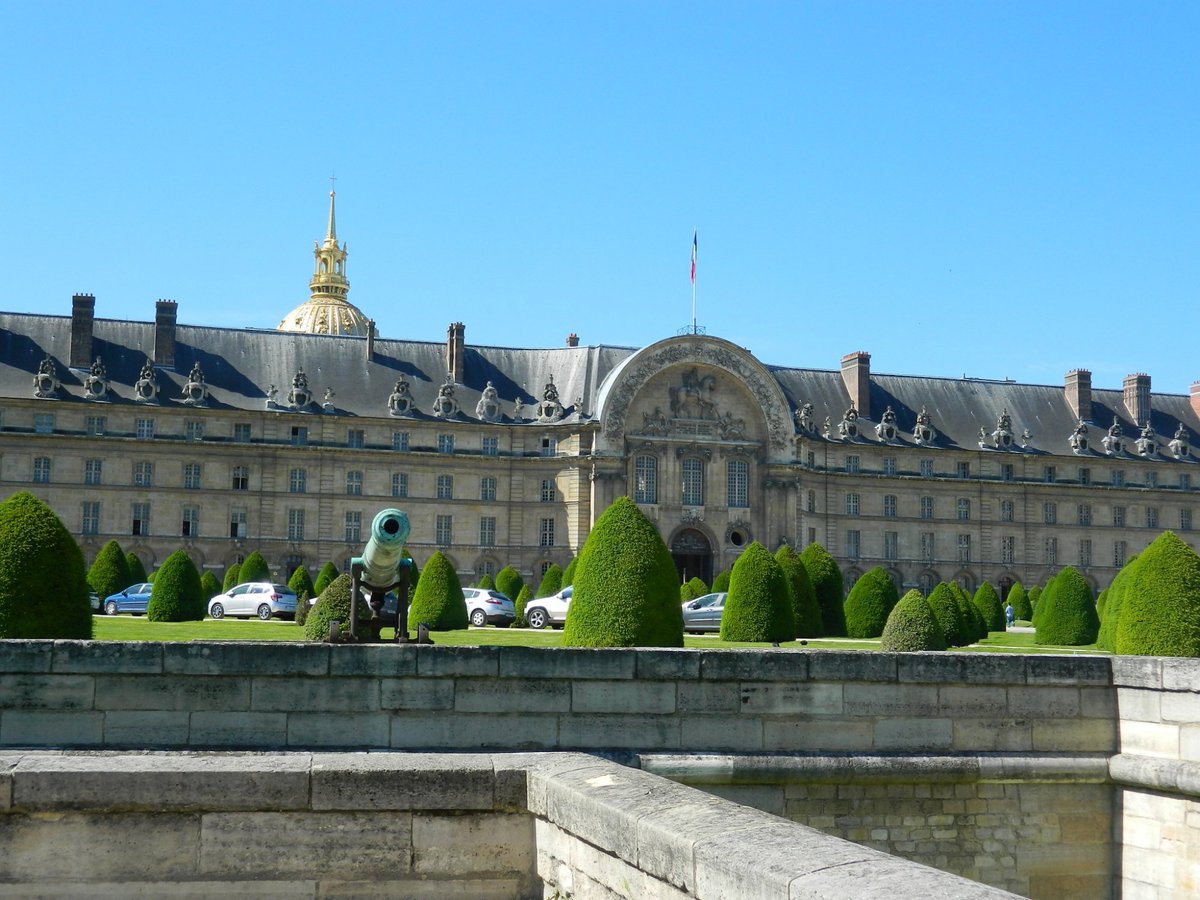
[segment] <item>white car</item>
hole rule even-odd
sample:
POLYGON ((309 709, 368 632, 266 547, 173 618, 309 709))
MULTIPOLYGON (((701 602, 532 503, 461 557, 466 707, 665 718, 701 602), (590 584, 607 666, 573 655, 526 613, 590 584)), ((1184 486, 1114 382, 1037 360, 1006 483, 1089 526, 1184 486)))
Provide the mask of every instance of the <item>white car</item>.
POLYGON ((239 585, 224 593, 216 595, 209 601, 208 615, 217 620, 225 616, 244 617, 256 616, 265 621, 275 616, 291 618, 295 616, 297 595, 286 585, 263 582, 252 582, 239 585))
POLYGON ((568 586, 557 593, 548 597, 533 599, 528 602, 524 611, 524 617, 529 626, 535 629, 542 629, 548 626, 560 627, 564 626, 574 586, 568 586))
POLYGON ((516 619, 515 603, 505 595, 494 590, 478 588, 464 588, 463 592, 467 607, 470 624, 479 627, 489 624, 508 626, 516 619))

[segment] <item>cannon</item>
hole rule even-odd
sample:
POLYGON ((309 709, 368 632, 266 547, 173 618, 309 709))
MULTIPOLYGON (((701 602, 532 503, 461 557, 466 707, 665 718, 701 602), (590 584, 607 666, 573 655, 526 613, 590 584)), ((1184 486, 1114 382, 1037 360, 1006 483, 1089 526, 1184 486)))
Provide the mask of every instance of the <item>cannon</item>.
POLYGON ((358 641, 358 604, 365 592, 373 615, 365 624, 370 634, 367 640, 379 640, 380 629, 385 623, 382 613, 388 591, 395 591, 397 598, 396 642, 410 641, 407 629, 409 572, 412 561, 402 554, 410 532, 408 517, 403 511, 393 508, 384 508, 372 520, 369 538, 361 556, 351 558, 351 605, 349 627, 351 641, 358 641))

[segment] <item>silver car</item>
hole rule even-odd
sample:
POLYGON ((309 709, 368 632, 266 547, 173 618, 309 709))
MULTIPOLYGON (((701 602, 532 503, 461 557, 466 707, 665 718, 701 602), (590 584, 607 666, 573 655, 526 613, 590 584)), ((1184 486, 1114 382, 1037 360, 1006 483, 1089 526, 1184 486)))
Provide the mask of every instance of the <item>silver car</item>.
POLYGON ((216 620, 225 616, 244 617, 256 616, 264 621, 276 616, 287 619, 295 616, 297 595, 286 585, 263 582, 253 582, 239 585, 224 593, 216 595, 209 601, 208 614, 216 620))
POLYGON ((691 601, 683 602, 683 619, 685 632, 708 632, 719 631, 725 603, 727 592, 717 592, 704 595, 691 601))
POLYGON ((470 624, 479 627, 491 624, 507 626, 515 620, 515 603, 505 595, 494 590, 478 588, 464 588, 463 592, 467 607, 470 624))

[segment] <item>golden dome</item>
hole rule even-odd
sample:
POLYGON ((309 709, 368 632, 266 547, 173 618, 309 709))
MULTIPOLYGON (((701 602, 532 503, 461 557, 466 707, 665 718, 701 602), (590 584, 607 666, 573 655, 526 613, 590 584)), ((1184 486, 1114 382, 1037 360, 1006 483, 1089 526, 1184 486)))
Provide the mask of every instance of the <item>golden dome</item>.
POLYGON ((345 335, 366 337, 369 333, 369 320, 357 307, 345 300, 327 297, 320 297, 311 299, 299 305, 286 316, 280 323, 277 330, 312 334, 345 335))

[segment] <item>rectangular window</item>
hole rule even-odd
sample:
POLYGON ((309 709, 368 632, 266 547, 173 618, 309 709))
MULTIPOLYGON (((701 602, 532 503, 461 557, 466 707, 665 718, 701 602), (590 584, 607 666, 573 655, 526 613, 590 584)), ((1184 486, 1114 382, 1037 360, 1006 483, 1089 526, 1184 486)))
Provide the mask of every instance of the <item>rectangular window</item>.
POLYGON ((359 496, 363 494, 363 490, 364 476, 362 470, 349 470, 346 474, 346 494, 352 496, 359 496))
POLYGON ((1091 477, 1090 468, 1086 467, 1080 467, 1078 471, 1078 480, 1080 485, 1087 485, 1091 483, 1091 477))
POLYGON ((306 470, 303 468, 292 468, 289 472, 289 493, 306 493, 306 470))
POLYGON ((184 487, 187 489, 197 489, 201 488, 202 472, 201 465, 197 463, 189 463, 184 465, 184 487))
POLYGON ((99 501, 85 501, 82 503, 81 516, 81 532, 84 534, 98 534, 99 530, 101 510, 99 501))
POLYGON ((1010 463, 1005 463, 1000 465, 1000 473, 1002 481, 1010 482, 1014 480, 1015 476, 1015 472, 1014 465, 1010 463))
POLYGON ((969 461, 961 461, 956 463, 956 473, 958 478, 963 479, 970 479, 970 465, 969 461))
POLYGON ((1158 508, 1147 506, 1145 512, 1145 522, 1147 528, 1157 528, 1159 519, 1158 514, 1158 508))
POLYGON ((956 513, 958 521, 968 521, 971 517, 971 503, 969 498, 957 498, 956 513))
POLYGON ((1179 488, 1182 490, 1191 490, 1191 475, 1188 473, 1179 473, 1179 488))
POLYGON ((1081 539, 1079 546, 1079 565, 1082 567, 1090 567, 1092 564, 1092 543, 1091 539, 1081 539))
POLYGON ((701 459, 692 457, 682 459, 682 473, 683 477, 682 494, 682 504, 690 506, 700 506, 704 504, 704 465, 701 459))
POLYGON ((348 543, 357 544, 361 542, 362 520, 362 513, 359 511, 346 511, 345 516, 344 530, 345 540, 348 543))
POLYGON ((1145 476, 1145 486, 1148 488, 1157 488, 1158 484, 1158 472, 1148 471, 1145 476))
POLYGON ((497 479, 494 477, 486 476, 480 478, 480 501, 495 501, 497 494, 497 479))
POLYGON ((887 476, 895 476, 897 471, 896 461, 896 457, 883 457, 883 473, 887 476))
POLYGON ((365 447, 365 431, 362 429, 349 429, 347 432, 347 447, 353 449, 361 449, 365 447))
POLYGON ((845 497, 845 512, 847 516, 858 516, 860 512, 860 495, 857 493, 847 493, 845 497))
POLYGON ((1009 500, 1002 500, 1000 505, 1001 521, 1006 522, 1013 522, 1015 518, 1015 505, 1013 501, 1009 500))
POLYGON ((49 457, 35 457, 33 461, 33 475, 32 479, 34 483, 49 483, 51 470, 51 461, 49 457))
POLYGON ((1081 526, 1090 526, 1091 522, 1091 511, 1090 504, 1078 504, 1078 524, 1081 526))
POLYGON ((540 454, 543 457, 554 457, 557 453, 557 439, 552 436, 542 436, 540 454))
POLYGON ((405 473, 393 473, 391 477, 391 493, 394 498, 408 498, 408 475, 405 473))
POLYGON ((1180 531, 1188 531, 1192 530, 1192 509, 1185 508, 1180 510, 1180 531))
POLYGON ((919 472, 922 477, 933 477, 934 475, 933 459, 924 458, 919 461, 919 472))
POLYGON ((920 549, 922 561, 928 564, 932 564, 935 559, 935 534, 931 532, 922 532, 920 538, 920 549))
POLYGON ((481 454, 489 456, 498 456, 498 438, 494 436, 484 436, 481 440, 481 454))
POLYGON ((288 540, 294 542, 303 541, 305 538, 305 510, 293 508, 288 510, 288 540))
POLYGON ((247 511, 243 508, 232 508, 230 511, 230 521, 229 536, 232 538, 245 538, 247 533, 247 511))
POLYGON ((925 519, 934 519, 934 498, 931 496, 922 496, 920 502, 920 518, 925 519))
POLYGON ((453 476, 444 474, 436 476, 436 498, 442 500, 448 500, 453 498, 453 476))
POLYGON ((556 498, 556 493, 555 484, 553 479, 542 479, 540 487, 540 501, 544 503, 549 502, 554 502, 556 498))
POLYGON ((196 420, 190 420, 185 423, 185 435, 187 440, 192 441, 199 441, 203 439, 204 433, 204 422, 196 420))
POLYGON ((290 430, 290 442, 292 446, 306 446, 308 443, 308 428, 305 426, 292 426, 290 430))
POLYGON ((884 532, 884 559, 893 561, 898 559, 898 532, 884 532))
POLYGON ((145 536, 150 534, 150 503, 132 503, 132 513, 131 534, 135 536, 145 536))
POLYGON ((1015 536, 1002 536, 1001 541, 1001 563, 1004 565, 1013 565, 1015 562, 1015 536))
POLYGON ((409 433, 405 431, 402 432, 398 431, 392 433, 392 451, 405 452, 409 450, 409 433))
POLYGON ((808 539, 807 543, 811 544, 816 542, 816 529, 811 527, 808 530, 808 539))
POLYGON ((1050 501, 1044 502, 1044 523, 1048 525, 1052 525, 1057 523, 1057 503, 1050 501))
POLYGON ((971 535, 968 533, 959 533, 957 539, 958 562, 962 564, 968 564, 971 560, 971 535))
POLYGON ((1053 465, 1047 465, 1043 467, 1043 481, 1046 483, 1054 483, 1056 480, 1056 467, 1053 465))
POLYGON ((856 560, 860 558, 861 550, 861 532, 858 530, 848 530, 846 533, 846 556, 850 559, 856 560))
POLYGON ((152 486, 153 480, 153 463, 148 461, 140 461, 133 464, 133 482, 134 486, 143 487, 148 487, 152 486))
POLYGON ((453 535, 452 530, 453 523, 451 515, 437 515, 435 521, 435 541, 438 546, 449 546, 452 542, 453 535))
POLYGON ((860 471, 860 455, 848 455, 846 458, 845 471, 850 474, 858 474, 860 471))
POLYGON ((146 440, 153 439, 155 434, 154 421, 152 418, 138 418, 136 421, 136 438, 146 440))
POLYGON ((480 520, 479 543, 480 547, 487 548, 494 547, 496 540, 496 517, 492 516, 483 516, 480 520))
POLYGON ((1125 471, 1122 469, 1117 469, 1112 471, 1111 478, 1111 484, 1115 487, 1121 487, 1125 485, 1125 471))
POLYGON ((807 451, 807 466, 810 468, 815 468, 816 466, 815 451, 807 451))
POLYGON ((85 432, 90 435, 101 435, 105 434, 106 420, 104 416, 86 416, 85 432))
POLYGON ((233 441, 236 443, 251 443, 252 436, 251 425, 248 423, 235 423, 233 426, 233 441))
POLYGON ((1127 561, 1127 542, 1123 540, 1114 541, 1113 550, 1113 563, 1114 567, 1119 568, 1123 567, 1127 561))
POLYGON ((542 518, 540 521, 539 534, 539 547, 551 547, 555 546, 555 520, 552 518, 542 518))
POLYGON ((439 434, 437 440, 437 452, 445 454, 453 454, 455 449, 454 434, 439 434))
POLYGON ((1056 537, 1049 537, 1045 539, 1044 548, 1044 564, 1048 566, 1056 566, 1058 563, 1058 542, 1056 537))
POLYGON ((634 470, 635 480, 635 503, 657 504, 657 457, 643 455, 635 458, 634 470))
POLYGON ((181 509, 181 536, 186 537, 194 537, 199 536, 199 507, 195 506, 186 506, 181 509))
POLYGON ((54 414, 39 413, 34 415, 34 431, 38 434, 51 434, 54 430, 54 414))
POLYGON ((816 492, 811 489, 807 491, 806 504, 806 511, 809 513, 816 513, 816 492))
POLYGON ((1124 527, 1126 523, 1126 508, 1123 506, 1114 506, 1112 510, 1112 523, 1114 527, 1124 527))
POLYGON ((85 460, 84 471, 84 485, 98 485, 102 483, 102 471, 103 461, 100 459, 90 459, 85 460))
POLYGON ((244 491, 248 490, 248 467, 244 466, 234 466, 231 472, 231 483, 232 490, 239 491, 244 491))
POLYGON ((897 496, 888 494, 883 496, 883 515, 887 518, 895 518, 897 515, 897 496))
POLYGON ((731 508, 745 508, 749 507, 748 492, 748 463, 743 460, 728 460, 727 465, 727 506, 731 508))

